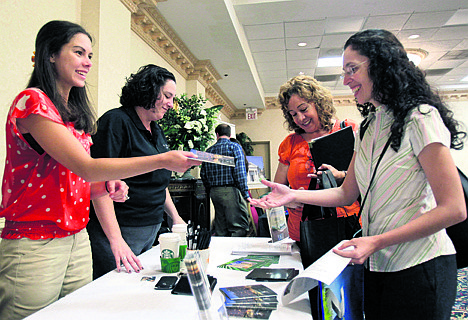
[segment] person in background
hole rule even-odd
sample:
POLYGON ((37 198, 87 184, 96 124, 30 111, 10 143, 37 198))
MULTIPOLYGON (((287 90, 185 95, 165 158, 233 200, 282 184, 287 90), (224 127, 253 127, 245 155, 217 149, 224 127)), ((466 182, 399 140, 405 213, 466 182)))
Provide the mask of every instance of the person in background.
MULTIPOLYGON (((338 183, 342 182, 346 175, 346 171, 339 171, 330 165, 324 164, 320 168, 316 168, 313 161, 308 143, 315 139, 337 131, 341 129, 340 122, 335 116, 336 110, 333 105, 333 98, 330 91, 323 86, 313 77, 303 75, 294 77, 281 86, 278 97, 285 120, 289 130, 295 132, 288 135, 280 145, 278 150, 279 162, 275 176, 273 181, 289 186, 293 189, 308 189, 312 178, 316 178, 321 174, 320 170, 330 169, 338 183)), ((302 216, 302 207, 297 208, 288 208, 289 215, 288 222, 288 227, 290 238, 296 241, 300 241, 300 224, 302 216)), ((359 212, 359 202, 355 201, 351 206, 337 207, 337 216, 353 215, 359 212)), ((349 119, 344 119, 344 126, 351 126, 355 132, 358 126, 355 122, 349 119)))
MULTIPOLYGON (((250 203, 247 203, 248 208, 249 212, 249 231, 247 235, 249 237, 253 237, 257 236, 258 232, 257 230, 258 226, 258 215, 255 208, 256 207, 250 206, 250 203)), ((244 158, 247 176, 248 176, 249 168, 249 162, 246 153, 239 140, 235 138, 231 137, 230 141, 238 144, 241 145, 243 154, 244 154, 244 158)), ((252 196, 250 190, 248 192, 250 199, 252 196)))
POLYGON ((344 84, 351 88, 358 104, 372 103, 372 107, 364 125, 360 129, 355 145, 355 153, 343 184, 338 188, 313 191, 292 190, 280 184, 264 182, 274 190, 262 200, 252 200, 253 204, 267 207, 290 203, 306 203, 329 207, 348 204, 370 189, 362 214, 363 236, 346 242, 333 251, 341 256, 351 258, 350 263, 365 264, 364 292, 365 320, 406 319, 450 319, 457 289, 457 275, 455 249, 444 229, 466 219, 466 211, 463 192, 458 172, 450 153, 450 148, 462 149, 466 132, 460 131, 458 122, 453 118, 453 114, 429 85, 423 72, 410 62, 400 41, 390 31, 374 29, 359 32, 350 37, 344 46, 343 63, 344 84), (369 187, 372 173, 388 140, 390 145, 378 167, 373 184, 369 187))
POLYGON ((247 203, 250 199, 248 191, 246 165, 243 151, 241 145, 230 141, 231 129, 229 125, 225 124, 220 124, 215 129, 217 140, 215 144, 207 149, 206 152, 227 156, 234 157, 235 167, 233 167, 210 163, 202 163, 200 174, 204 185, 213 203, 215 210, 215 216, 213 224, 214 231, 217 236, 238 237, 242 237, 247 235, 249 231, 249 215, 247 203))
POLYGON ((241 145, 243 154, 244 154, 244 158, 246 170, 246 173, 248 173, 249 169, 248 167, 249 165, 248 159, 244 149, 241 144, 240 141, 235 138, 231 137, 230 140, 230 141, 238 144, 241 145))
MULTIPOLYGON (((87 229, 90 237, 93 259, 93 275, 95 279, 116 268, 120 272, 122 263, 128 272, 142 268, 138 255, 150 249, 154 243, 164 217, 164 212, 168 213, 174 224, 184 224, 175 207, 168 190, 171 171, 163 168, 123 180, 129 185, 129 199, 124 203, 114 203, 105 196, 94 200, 87 229)), ((150 64, 142 67, 128 78, 120 96, 121 107, 110 110, 100 117, 96 134, 92 137, 94 143, 90 150, 93 158, 127 158, 145 155, 156 155, 170 151, 162 130, 157 121, 163 118, 166 112, 173 107, 173 102, 176 91, 176 80, 173 74, 164 68, 150 64)))
POLYGON ((92 280, 91 252, 88 235, 85 228, 89 218, 90 199, 103 197, 118 201, 126 201, 128 188, 124 182, 112 180, 125 178, 165 167, 171 170, 184 171, 191 166, 201 164, 188 152, 170 152, 160 155, 127 159, 93 159, 88 152, 92 143, 90 134, 95 130, 95 118, 86 93, 86 77, 92 66, 92 39, 88 32, 78 24, 55 20, 47 23, 39 30, 36 40, 33 72, 26 89, 17 95, 12 104, 7 117, 6 130, 6 154, 0 215, 6 219, 0 244, 0 319, 16 320, 22 319, 86 284, 92 280))

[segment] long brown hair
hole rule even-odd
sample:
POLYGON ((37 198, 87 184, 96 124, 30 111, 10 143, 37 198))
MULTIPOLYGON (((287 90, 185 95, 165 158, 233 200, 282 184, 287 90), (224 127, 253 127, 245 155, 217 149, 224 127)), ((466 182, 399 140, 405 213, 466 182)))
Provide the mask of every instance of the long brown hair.
POLYGON ((313 77, 303 75, 301 76, 297 76, 292 78, 281 86, 279 91, 278 98, 284 118, 289 130, 298 133, 304 133, 304 130, 297 125, 288 111, 288 104, 291 97, 294 94, 305 100, 309 103, 314 103, 316 108, 320 124, 324 130, 329 131, 333 128, 333 124, 332 120, 336 114, 336 110, 333 105, 333 98, 331 92, 323 86, 313 77))

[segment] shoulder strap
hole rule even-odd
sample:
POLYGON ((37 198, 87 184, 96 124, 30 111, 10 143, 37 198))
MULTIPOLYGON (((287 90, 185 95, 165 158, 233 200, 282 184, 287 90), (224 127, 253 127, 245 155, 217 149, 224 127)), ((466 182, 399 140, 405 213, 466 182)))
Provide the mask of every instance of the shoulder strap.
POLYGON ((379 158, 375 167, 370 181, 369 186, 362 201, 360 205, 360 209, 358 215, 358 219, 356 220, 359 220, 367 197, 370 190, 376 174, 377 169, 385 153, 390 145, 391 140, 391 136, 390 136, 386 143, 383 150, 379 157, 379 158))

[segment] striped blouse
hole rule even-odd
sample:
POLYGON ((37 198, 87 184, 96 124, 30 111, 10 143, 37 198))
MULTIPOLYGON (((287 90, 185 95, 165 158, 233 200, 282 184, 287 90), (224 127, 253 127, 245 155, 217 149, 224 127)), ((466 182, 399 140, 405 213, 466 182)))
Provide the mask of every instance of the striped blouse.
MULTIPOLYGON (((398 154, 390 147, 386 152, 378 168, 374 182, 367 199, 362 214, 363 235, 378 235, 403 225, 409 221, 415 219, 436 206, 435 198, 417 157, 424 147, 432 143, 440 143, 450 148, 450 133, 443 123, 439 113, 433 106, 421 105, 420 111, 416 109, 410 112, 398 154)), ((405 269, 442 255, 454 254, 455 250, 444 229, 436 233, 424 238, 387 247, 371 255, 368 261, 368 270, 380 272, 391 272, 405 269)), ((356 139, 355 148, 356 152, 355 169, 357 182, 362 195, 366 192, 372 174, 377 161, 390 135, 390 128, 393 118, 390 111, 382 106, 378 107, 362 140, 356 139)))

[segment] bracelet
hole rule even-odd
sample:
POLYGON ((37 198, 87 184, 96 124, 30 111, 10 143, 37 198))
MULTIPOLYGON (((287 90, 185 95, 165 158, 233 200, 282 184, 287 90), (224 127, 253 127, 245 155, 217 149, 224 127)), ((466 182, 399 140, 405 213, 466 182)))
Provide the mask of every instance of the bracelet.
POLYGON ((108 194, 109 193, 111 192, 108 190, 108 184, 107 186, 108 182, 109 181, 105 181, 105 188, 108 194))

